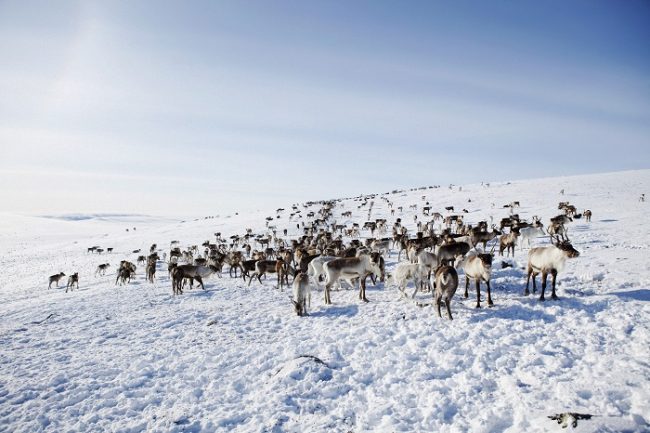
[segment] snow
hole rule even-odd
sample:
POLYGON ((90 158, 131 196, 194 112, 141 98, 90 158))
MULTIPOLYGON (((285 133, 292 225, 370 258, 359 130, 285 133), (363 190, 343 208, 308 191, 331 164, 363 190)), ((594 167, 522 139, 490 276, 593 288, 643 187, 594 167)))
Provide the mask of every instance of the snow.
MULTIPOLYGON (((180 221, 165 218, 113 215, 60 218, 0 214, 0 242, 4 249, 0 299, 0 430, 16 432, 158 431, 171 432, 249 431, 254 432, 411 432, 539 432, 564 430, 547 416, 565 412, 593 413, 594 419, 580 420, 575 432, 650 432, 650 284, 648 204, 637 201, 640 194, 650 190, 650 170, 638 171, 478 185, 410 191, 386 196, 405 209, 393 217, 378 195, 372 217, 400 218, 414 229, 412 204, 425 205, 420 196, 426 195, 434 211, 445 213, 444 206, 469 209, 469 222, 493 216, 495 223, 509 213, 502 205, 518 199, 522 206, 515 210, 526 219, 538 214, 546 224, 557 212, 557 202, 566 201, 594 212, 591 224, 579 219, 569 225, 569 234, 580 253, 558 277, 558 301, 539 302, 536 296, 523 297, 527 251, 517 248, 513 268, 501 269, 499 256, 494 262, 492 281, 494 308, 475 309, 475 291, 465 300, 461 284, 452 303, 453 322, 438 318, 430 306, 421 307, 400 297, 398 288, 368 284, 369 303, 359 303, 356 290, 332 291, 333 306, 324 306, 322 288, 313 289, 310 317, 297 317, 289 300, 291 290, 278 291, 273 278, 248 286, 240 279, 210 277, 203 292, 196 289, 173 298, 165 264, 160 263, 155 284, 145 283, 142 266, 131 285, 114 286, 118 261, 137 257, 130 251, 156 243, 166 249, 173 238, 185 246, 201 243, 220 231, 225 237, 252 228, 257 232, 264 230, 265 218, 276 211, 180 221), (47 276, 60 272, 80 274, 80 289, 66 293, 64 287, 47 290, 47 276), (114 247, 113 254, 88 254, 87 246, 114 247), (95 266, 108 261, 112 266, 105 276, 94 277, 95 266)), ((348 222, 365 222, 368 211, 350 198, 334 211, 341 223, 340 212, 354 211, 348 222)), ((288 210, 272 223, 297 236, 295 221, 289 221, 290 204, 277 203, 288 210)), ((397 254, 386 258, 388 272, 395 268, 397 254)), ((419 301, 430 302, 431 294, 418 294, 419 301)))

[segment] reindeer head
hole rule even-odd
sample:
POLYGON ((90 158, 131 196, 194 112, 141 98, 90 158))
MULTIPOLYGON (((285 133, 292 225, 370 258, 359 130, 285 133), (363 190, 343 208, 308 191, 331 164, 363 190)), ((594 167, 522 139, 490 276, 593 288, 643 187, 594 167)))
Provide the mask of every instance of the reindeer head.
POLYGON ((481 261, 484 267, 489 268, 491 268, 493 257, 493 255, 491 254, 478 254, 478 257, 481 261))
POLYGON ((302 308, 301 304, 293 300, 292 301, 294 308, 294 310, 298 316, 302 316, 303 315, 302 308))
POLYGON ((563 251, 569 258, 574 258, 579 256, 580 254, 572 245, 569 241, 566 241, 562 242, 557 242, 556 247, 563 251))
POLYGON ((563 251, 569 258, 574 258, 579 256, 580 254, 572 245, 567 239, 563 241, 557 236, 552 236, 552 241, 555 246, 559 249, 563 251))
POLYGON ((385 281, 385 271, 384 260, 380 253, 376 252, 370 253, 370 266, 372 270, 375 275, 380 277, 380 281, 383 282, 385 281))

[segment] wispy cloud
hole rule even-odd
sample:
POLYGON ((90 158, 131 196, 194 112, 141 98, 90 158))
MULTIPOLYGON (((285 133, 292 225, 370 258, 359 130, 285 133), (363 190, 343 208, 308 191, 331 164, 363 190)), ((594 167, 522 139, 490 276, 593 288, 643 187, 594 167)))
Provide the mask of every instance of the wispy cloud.
POLYGON ((0 56, 6 60, 0 68, 0 177, 13 188, 0 192, 0 209, 62 206, 50 196, 69 197, 67 206, 97 206, 104 210, 144 208, 168 209, 168 196, 175 193, 186 208, 203 209, 210 197, 218 197, 219 206, 238 207, 253 198, 256 204, 278 200, 298 200, 410 185, 484 180, 485 165, 500 176, 530 177, 531 165, 544 167, 544 174, 645 167, 648 163, 647 139, 650 135, 650 61, 638 39, 648 33, 639 18, 648 8, 626 5, 562 5, 561 14, 533 5, 535 20, 517 4, 476 5, 469 11, 455 5, 413 4, 408 7, 379 3, 367 8, 334 2, 306 8, 294 4, 283 13, 262 3, 206 3, 197 8, 165 4, 136 4, 92 3, 44 4, 35 15, 27 3, 0 4, 0 56), (581 23, 575 30, 571 18, 581 23))

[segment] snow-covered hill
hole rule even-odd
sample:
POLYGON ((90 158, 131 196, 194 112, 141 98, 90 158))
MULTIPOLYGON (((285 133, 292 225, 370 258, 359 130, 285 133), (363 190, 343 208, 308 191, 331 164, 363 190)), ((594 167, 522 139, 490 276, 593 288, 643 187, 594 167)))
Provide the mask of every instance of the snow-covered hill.
MULTIPOLYGON (((569 225, 569 235, 580 253, 559 276, 559 301, 539 302, 536 296, 523 297, 527 251, 516 250, 515 268, 502 269, 495 259, 492 284, 495 307, 476 310, 472 296, 466 301, 459 289, 452 304, 455 321, 438 318, 431 307, 420 307, 399 297, 396 287, 368 285, 369 304, 360 303, 354 290, 333 291, 331 307, 324 305, 322 289, 313 291, 310 317, 295 316, 287 292, 277 290, 273 278, 250 286, 227 276, 206 280, 206 292, 194 290, 173 298, 165 266, 160 263, 156 284, 145 283, 141 268, 134 283, 115 287, 115 269, 121 259, 135 260, 134 248, 146 250, 153 243, 167 247, 173 238, 186 246, 245 231, 264 231, 266 216, 275 215, 275 209, 252 214, 173 221, 167 219, 114 217, 58 219, 0 215, 0 241, 3 251, 0 299, 0 431, 23 432, 51 431, 182 432, 214 431, 291 432, 437 431, 508 432, 563 431, 546 416, 564 412, 593 413, 593 419, 579 422, 576 432, 650 432, 650 235, 647 202, 639 202, 639 195, 650 191, 650 170, 535 180, 410 191, 386 196, 404 210, 391 216, 384 200, 376 199, 372 218, 402 219, 413 233, 415 215, 422 219, 421 207, 429 200, 433 210, 445 213, 444 206, 468 209, 467 222, 508 216, 502 204, 520 200, 519 214, 526 219, 538 214, 546 224, 562 200, 594 212, 591 224, 579 219, 569 225), (47 276, 60 272, 80 272, 80 290, 47 289, 47 276), (113 254, 88 254, 87 246, 114 247, 113 254), (112 266, 106 276, 93 276, 97 265, 108 261, 112 266)), ((368 212, 350 199, 341 202, 334 212, 340 223, 365 222, 368 212), (352 219, 339 217, 346 209, 353 212, 352 219)), ((277 203, 288 210, 273 224, 297 237, 296 220, 289 221, 290 203, 277 203)), ((396 266, 396 253, 386 258, 388 273, 396 266)))

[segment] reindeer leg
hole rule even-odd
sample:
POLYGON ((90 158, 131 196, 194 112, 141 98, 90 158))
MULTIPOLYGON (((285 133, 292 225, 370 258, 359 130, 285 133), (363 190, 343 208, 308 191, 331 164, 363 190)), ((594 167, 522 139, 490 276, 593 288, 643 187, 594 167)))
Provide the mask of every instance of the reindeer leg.
POLYGON ((451 313, 450 304, 451 299, 447 298, 446 298, 445 302, 448 315, 449 319, 452 320, 453 320, 453 318, 451 313))
POLYGON ((205 289, 202 279, 202 277, 199 276, 195 277, 197 281, 198 281, 201 286, 202 290, 206 291, 205 290, 205 289))
POLYGON ((469 282, 469 278, 470 277, 466 276, 466 284, 464 296, 467 300, 468 297, 468 290, 469 282))
POLYGON ((435 303, 437 307, 437 312, 439 317, 442 318, 441 313, 441 295, 437 294, 435 297, 435 303))
POLYGON ((325 287, 324 294, 324 300, 326 305, 331 304, 329 297, 329 295, 331 284, 329 283, 327 283, 325 287))
POLYGON ((419 280, 420 279, 416 279, 418 278, 414 279, 414 285, 415 287, 413 292, 411 296, 412 300, 414 298, 418 291, 420 287, 419 285, 421 284, 419 280))
POLYGON ((476 278, 476 289, 477 301, 476 308, 480 308, 480 278, 476 278))
MULTIPOLYGON (((532 273, 532 268, 528 267, 527 272, 527 279, 524 295, 527 296, 530 294, 529 289, 529 285, 532 273)), ((533 280, 533 284, 535 284, 534 282, 534 278, 533 280)))
POLYGON ((552 281, 552 298, 553 300, 557 300, 559 299, 556 294, 556 285, 557 269, 556 271, 555 269, 551 271, 552 281))
POLYGON ((486 283, 487 287, 488 303, 488 306, 491 307, 494 305, 492 300, 491 297, 491 293, 490 282, 489 279, 486 283))
POLYGON ((541 275, 542 281, 542 287, 541 294, 539 300, 541 301, 545 301, 545 297, 544 296, 545 290, 547 283, 547 277, 548 275, 546 271, 542 271, 542 277, 541 275))
POLYGON ((367 274, 365 278, 360 279, 360 299, 364 301, 365 302, 369 302, 367 298, 366 297, 366 283, 365 285, 367 274))

